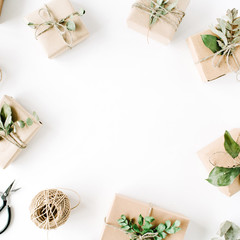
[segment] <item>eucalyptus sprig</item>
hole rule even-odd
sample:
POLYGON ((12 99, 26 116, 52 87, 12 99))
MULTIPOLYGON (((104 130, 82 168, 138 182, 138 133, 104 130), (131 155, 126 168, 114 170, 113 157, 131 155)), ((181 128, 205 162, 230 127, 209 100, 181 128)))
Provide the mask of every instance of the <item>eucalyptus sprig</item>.
POLYGON ((180 226, 181 222, 177 220, 172 224, 170 220, 166 221, 165 223, 161 223, 157 226, 155 228, 153 224, 152 224, 155 219, 153 217, 149 216, 145 217, 145 218, 140 214, 138 218, 138 224, 135 224, 133 219, 128 219, 125 215, 121 215, 121 217, 118 221, 119 226, 120 225, 122 230, 126 232, 126 234, 130 234, 130 239, 133 240, 138 240, 139 238, 144 239, 148 239, 161 240, 166 238, 168 234, 174 234, 181 230, 180 226))
MULTIPOLYGON (((27 126, 31 126, 33 124, 33 120, 31 118, 27 118, 24 122, 24 120, 19 120, 15 122, 13 121, 12 110, 10 106, 8 104, 4 103, 0 110, 0 138, 3 138, 19 146, 25 146, 20 144, 21 142, 20 138, 19 140, 16 135, 14 136, 11 134, 16 134, 17 132, 17 127, 23 128, 27 126), (17 137, 17 142, 16 140, 17 137)), ((35 111, 33 114, 35 118, 39 121, 39 117, 37 115, 35 111)))
MULTIPOLYGON (((65 18, 62 19, 58 21, 58 24, 65 25, 68 30, 71 31, 75 31, 76 29, 76 25, 74 21, 72 19, 76 16, 82 16, 87 12, 83 9, 80 9, 80 10, 71 14, 65 18)), ((28 26, 34 29, 35 29, 40 26, 38 25, 40 24, 36 24, 32 22, 30 22, 29 21, 28 26)), ((46 20, 45 25, 52 25, 52 22, 51 21, 47 21, 46 20)))
POLYGON ((176 8, 177 4, 178 4, 178 0, 172 3, 169 3, 169 0, 152 0, 151 3, 151 9, 150 22, 149 24, 150 26, 157 22, 158 19, 162 16, 164 16, 170 12, 175 8, 176 8))
POLYGON ((240 150, 240 146, 232 137, 228 131, 226 131, 224 135, 224 147, 226 152, 233 160, 233 164, 227 168, 223 167, 215 166, 212 171, 211 171, 207 180, 210 183, 215 186, 227 186, 233 183, 233 182, 240 174, 240 163, 236 163, 235 158, 239 158, 240 150))
POLYGON ((205 46, 209 48, 213 53, 216 53, 222 50, 222 49, 226 49, 227 46, 238 43, 240 40, 240 19, 238 16, 238 10, 234 9, 230 10, 231 9, 227 10, 227 13, 225 18, 219 18, 217 19, 218 23, 216 26, 210 26, 210 30, 216 35, 206 34, 208 35, 201 35, 202 40, 205 46))
POLYGON ((225 221, 225 222, 221 224, 220 228, 217 234, 218 234, 219 237, 212 238, 212 240, 239 240, 240 238, 240 227, 239 227, 235 224, 229 221, 225 221))

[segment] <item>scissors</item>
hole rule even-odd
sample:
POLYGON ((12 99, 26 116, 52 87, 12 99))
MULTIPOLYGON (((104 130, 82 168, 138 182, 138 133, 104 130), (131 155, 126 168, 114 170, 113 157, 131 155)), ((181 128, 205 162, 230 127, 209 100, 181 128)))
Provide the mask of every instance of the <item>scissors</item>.
POLYGON ((7 199, 10 193, 11 192, 15 192, 19 190, 20 188, 12 190, 12 188, 14 184, 15 181, 13 181, 9 187, 4 191, 6 192, 0 192, 1 197, 3 204, 2 202, 2 206, 0 206, 0 212, 6 207, 7 207, 8 217, 7 223, 3 229, 1 231, 0 229, 0 234, 4 233, 6 231, 10 224, 11 220, 11 209, 9 205, 8 204, 7 199))

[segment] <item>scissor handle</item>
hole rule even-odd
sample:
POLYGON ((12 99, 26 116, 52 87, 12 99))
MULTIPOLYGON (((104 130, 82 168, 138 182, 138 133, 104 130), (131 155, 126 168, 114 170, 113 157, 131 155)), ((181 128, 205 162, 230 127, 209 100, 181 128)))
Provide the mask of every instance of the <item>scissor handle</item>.
POLYGON ((5 208, 7 204, 7 200, 2 200, 2 202, 3 202, 1 207, 0 208, 0 212, 5 208))
POLYGON ((0 231, 0 234, 4 233, 7 229, 8 228, 11 221, 11 210, 10 206, 7 206, 8 215, 8 219, 6 224, 4 228, 0 231))

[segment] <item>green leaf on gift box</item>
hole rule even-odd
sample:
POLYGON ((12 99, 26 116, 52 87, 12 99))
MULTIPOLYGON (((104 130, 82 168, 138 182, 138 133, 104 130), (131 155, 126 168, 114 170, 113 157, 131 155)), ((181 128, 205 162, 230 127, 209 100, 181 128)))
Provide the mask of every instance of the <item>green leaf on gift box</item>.
POLYGON ((82 16, 87 12, 85 10, 81 8, 78 12, 80 16, 82 16))
POLYGON ((181 224, 182 223, 178 220, 176 220, 173 225, 173 227, 179 227, 181 224))
POLYGON ((152 228, 154 226, 150 223, 148 222, 144 222, 146 223, 142 226, 143 230, 148 230, 152 228))
POLYGON ((150 223, 154 221, 155 219, 153 217, 147 216, 149 217, 145 217, 145 222, 149 222, 150 223))
POLYGON ((4 125, 5 123, 5 122, 7 118, 7 117, 12 115, 11 107, 7 104, 6 103, 2 106, 1 111, 1 120, 4 125))
POLYGON ((206 179, 208 182, 215 186, 228 186, 231 184, 232 184, 236 177, 238 177, 240 173, 240 168, 231 168, 215 167, 210 173, 208 179, 206 179))
POLYGON ((170 11, 174 9, 177 5, 178 4, 178 0, 170 4, 165 8, 169 11, 170 11))
POLYGON ((168 219, 165 223, 167 229, 171 227, 171 221, 169 220, 168 219))
POLYGON ((24 128, 25 126, 25 122, 21 120, 20 120, 16 122, 18 123, 16 124, 18 124, 20 128, 24 128))
POLYGON ((210 35, 201 35, 202 40, 205 46, 210 49, 213 53, 215 53, 221 50, 221 47, 219 45, 217 41, 218 41, 218 38, 216 36, 210 35))
POLYGON ((33 115, 38 122, 40 120, 39 117, 35 111, 34 110, 33 115))
POLYGON ((9 115, 6 120, 4 124, 4 127, 7 128, 7 127, 12 125, 12 117, 13 116, 9 115))
POLYGON ((76 30, 76 26, 74 22, 75 21, 68 21, 66 25, 67 29, 70 31, 75 31, 76 30))
POLYGON ((31 126, 33 124, 33 120, 31 118, 27 118, 26 122, 27 126, 31 126))
POLYGON ((166 226, 165 225, 161 223, 161 225, 160 223, 157 227, 157 231, 160 233, 162 233, 166 228, 166 226))
POLYGON ((144 218, 143 218, 141 214, 140 214, 138 218, 138 223, 141 227, 143 224, 144 218))
POLYGON ((240 148, 239 144, 235 141, 234 141, 232 137, 228 131, 225 131, 224 138, 225 142, 224 140, 224 146, 227 153, 233 157, 231 158, 235 158, 238 157, 238 156, 240 152, 240 148))

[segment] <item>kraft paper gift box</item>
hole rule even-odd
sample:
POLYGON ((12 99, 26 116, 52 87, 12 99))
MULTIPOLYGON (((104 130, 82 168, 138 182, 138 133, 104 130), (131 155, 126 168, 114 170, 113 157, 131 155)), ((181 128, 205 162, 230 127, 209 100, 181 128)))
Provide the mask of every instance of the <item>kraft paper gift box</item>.
MULTIPOLYGON (((0 102, 0 108, 2 107, 4 103, 8 104, 11 107, 13 116, 13 121, 24 120, 25 122, 27 118, 31 118, 33 122, 34 123, 30 126, 25 126, 22 130, 19 126, 17 129, 17 136, 26 144, 28 144, 33 137, 38 131, 42 124, 34 118, 34 116, 26 111, 24 108, 11 97, 7 96, 4 96, 0 102)), ((22 150, 13 144, 4 139, 0 138, 0 166, 1 168, 5 168, 12 162, 13 162, 18 155, 22 150)))
MULTIPOLYGON (((138 8, 133 6, 130 15, 127 20, 127 23, 128 27, 142 34, 160 42, 164 44, 169 44, 172 40, 175 34, 176 30, 173 26, 162 19, 161 18, 149 28, 149 21, 150 17, 149 13, 146 12, 138 8)), ((190 0, 179 0, 177 5, 177 9, 182 10, 180 11, 185 12, 186 9, 189 4, 190 0)), ((136 3, 141 3, 147 6, 150 6, 151 2, 150 0, 141 0, 136 3)), ((171 20, 175 20, 176 21, 175 17, 171 16, 171 14, 164 15, 171 20)), ((172 3, 176 0, 171 0, 168 2, 172 3)), ((179 23, 179 25, 181 21, 180 19, 179 23)))
POLYGON ((129 240, 129 236, 124 232, 120 230, 120 226, 118 225, 117 221, 123 213, 128 218, 134 218, 135 221, 137 221, 139 215, 142 214, 143 217, 149 216, 150 207, 152 207, 151 216, 155 218, 155 220, 153 223, 154 226, 169 220, 173 223, 177 220, 181 220, 181 230, 175 234, 166 236, 166 240, 183 240, 189 223, 189 219, 180 214, 174 213, 163 209, 154 205, 140 201, 135 200, 116 193, 114 201, 109 214, 106 220, 106 224, 102 236, 101 240, 129 240))
MULTIPOLYGON (((59 55, 69 49, 69 47, 63 39, 61 35, 58 30, 53 27, 49 30, 42 34, 37 38, 40 42, 45 50, 49 58, 53 58, 59 55)), ((70 15, 76 11, 68 0, 53 0, 47 4, 47 6, 54 18, 58 21, 70 15)), ((73 20, 76 26, 76 31, 71 31, 72 39, 72 43, 71 47, 75 46, 87 38, 89 34, 88 31, 82 22, 79 15, 70 20, 73 20)), ((26 17, 26 21, 36 24, 40 24, 44 22, 44 21, 39 14, 39 10, 33 12, 33 13, 26 17)), ((47 20, 47 16, 43 16, 46 18, 47 20)), ((35 29, 32 30, 35 31, 35 29)))
MULTIPOLYGON (((189 47, 194 61, 201 77, 204 82, 206 82, 214 80, 231 72, 231 71, 228 67, 224 56, 224 60, 221 62, 220 67, 215 67, 212 62, 212 58, 210 58, 204 61, 200 62, 203 59, 214 54, 210 49, 205 46, 202 40, 201 35, 209 34, 211 35, 215 35, 209 30, 208 30, 201 33, 199 33, 188 38, 187 41, 189 47)), ((235 72, 238 70, 236 63, 231 59, 230 60, 231 66, 235 72)), ((240 61, 240 49, 238 46, 235 51, 236 58, 240 61)), ((221 56, 217 56, 214 62, 218 62, 218 61, 221 56)))
MULTIPOLYGON (((226 152, 224 148, 224 136, 222 136, 198 152, 198 155, 201 160, 209 173, 211 172, 214 167, 210 162, 210 158, 215 154, 221 152, 225 153, 226 152)), ((240 177, 238 176, 231 185, 223 187, 218 187, 220 190, 222 192, 228 196, 232 196, 240 190, 240 177)), ((234 129, 229 132, 235 141, 237 140, 240 133, 240 129, 234 129)), ((219 154, 219 158, 220 157, 222 162, 227 161, 228 159, 228 154, 219 154)))

